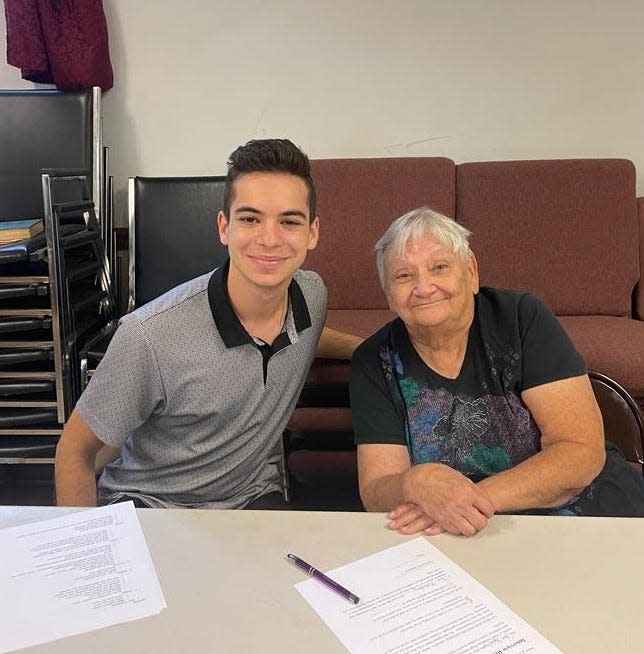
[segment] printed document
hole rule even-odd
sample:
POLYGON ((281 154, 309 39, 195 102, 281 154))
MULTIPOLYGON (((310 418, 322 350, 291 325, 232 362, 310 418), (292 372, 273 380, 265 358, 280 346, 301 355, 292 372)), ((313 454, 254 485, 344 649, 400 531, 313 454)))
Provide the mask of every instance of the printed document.
POLYGON ((61 517, 0 529, 0 550, 2 554, 0 566, 0 613, 4 627, 0 632, 0 653, 156 614, 167 606, 132 501, 68 514, 61 517))
POLYGON ((360 602, 354 606, 312 578, 295 586, 352 654, 545 654, 562 654, 559 650, 456 564, 426 540, 420 537, 325 573, 334 580, 360 597, 360 602))

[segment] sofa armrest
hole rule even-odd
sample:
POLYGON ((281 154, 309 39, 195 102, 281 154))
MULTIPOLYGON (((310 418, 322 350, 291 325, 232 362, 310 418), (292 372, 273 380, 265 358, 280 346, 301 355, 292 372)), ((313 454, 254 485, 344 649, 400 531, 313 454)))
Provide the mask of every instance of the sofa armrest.
POLYGON ((644 320, 644 196, 637 199, 639 222, 639 253, 640 277, 635 296, 635 304, 634 308, 635 312, 635 316, 641 320, 644 320))

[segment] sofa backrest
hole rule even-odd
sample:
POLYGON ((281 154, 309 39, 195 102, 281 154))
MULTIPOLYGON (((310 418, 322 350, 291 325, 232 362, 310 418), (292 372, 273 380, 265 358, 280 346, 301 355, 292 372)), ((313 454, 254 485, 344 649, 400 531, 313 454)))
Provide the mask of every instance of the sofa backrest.
POLYGON ((635 187, 635 170, 631 161, 617 159, 520 161, 467 163, 457 166, 457 219, 474 233, 470 244, 478 259, 482 284, 530 290, 545 300, 558 315, 632 315, 633 292, 639 278, 638 245, 639 236, 635 187))
POLYGON ((311 162, 318 199, 318 214, 320 218, 320 238, 317 248, 310 252, 303 267, 320 273, 328 287, 329 309, 386 309, 387 305, 377 276, 373 246, 393 220, 408 211, 424 205, 454 217, 455 205, 455 165, 452 160, 440 157, 422 158, 386 158, 315 160, 311 162))

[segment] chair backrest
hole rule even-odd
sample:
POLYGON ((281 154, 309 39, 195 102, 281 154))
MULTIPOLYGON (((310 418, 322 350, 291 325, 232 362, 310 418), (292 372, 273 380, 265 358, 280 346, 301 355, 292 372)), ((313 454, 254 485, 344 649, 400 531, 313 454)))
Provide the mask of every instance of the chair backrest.
POLYGON ((606 439, 618 446, 627 460, 636 466, 640 471, 644 472, 644 423, 641 413, 637 404, 627 391, 611 378, 599 372, 590 371, 589 375, 594 393, 602 414, 606 439))
POLYGON ((43 216, 43 197, 41 189, 41 172, 42 168, 69 169, 85 169, 91 171, 89 182, 91 194, 97 211, 101 209, 100 173, 100 88, 67 93, 50 90, 0 90, 0 219, 22 218, 43 216))
POLYGON ((205 273, 223 263, 227 256, 227 248, 220 243, 216 222, 216 215, 223 205, 223 196, 225 177, 137 177, 129 179, 129 227, 130 285, 128 311, 141 306, 179 284, 205 273))

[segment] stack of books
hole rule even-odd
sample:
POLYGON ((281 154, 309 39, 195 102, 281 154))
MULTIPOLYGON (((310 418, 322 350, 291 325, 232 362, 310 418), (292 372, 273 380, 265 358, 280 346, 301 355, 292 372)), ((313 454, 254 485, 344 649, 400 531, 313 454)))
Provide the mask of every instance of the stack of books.
POLYGON ((43 219, 33 219, 13 220, 0 222, 0 245, 22 240, 29 238, 43 231, 43 219))

